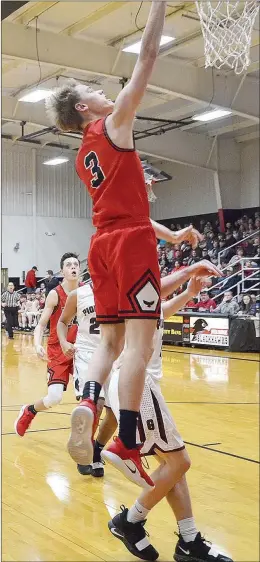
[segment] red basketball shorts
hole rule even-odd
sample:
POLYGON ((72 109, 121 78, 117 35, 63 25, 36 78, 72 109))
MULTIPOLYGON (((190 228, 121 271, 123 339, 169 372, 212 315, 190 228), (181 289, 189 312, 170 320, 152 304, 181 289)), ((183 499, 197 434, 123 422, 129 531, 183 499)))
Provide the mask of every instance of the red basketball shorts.
POLYGON ((92 237, 88 259, 88 263, 93 285, 97 320, 100 324, 105 323, 115 323, 122 322, 126 319, 158 319, 160 315, 160 275, 158 262, 156 238, 152 226, 148 223, 141 222, 132 226, 114 226, 108 229, 100 230, 92 237))
POLYGON ((48 376, 48 386, 55 384, 64 384, 64 390, 66 390, 69 380, 70 374, 73 374, 73 358, 67 359, 64 354, 63 354, 59 345, 49 345, 47 350, 48 360, 47 368, 48 376))

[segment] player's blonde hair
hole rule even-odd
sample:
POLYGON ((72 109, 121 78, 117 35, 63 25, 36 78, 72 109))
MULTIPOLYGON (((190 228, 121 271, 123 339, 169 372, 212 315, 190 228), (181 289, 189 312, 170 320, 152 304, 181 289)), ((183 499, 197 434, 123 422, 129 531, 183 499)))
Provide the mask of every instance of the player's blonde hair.
POLYGON ((75 105, 80 102, 80 96, 75 88, 79 84, 76 80, 72 79, 63 85, 55 89, 51 95, 51 96, 46 99, 45 105, 47 113, 52 124, 57 126, 61 131, 81 131, 82 125, 82 117, 79 111, 76 110, 75 105))

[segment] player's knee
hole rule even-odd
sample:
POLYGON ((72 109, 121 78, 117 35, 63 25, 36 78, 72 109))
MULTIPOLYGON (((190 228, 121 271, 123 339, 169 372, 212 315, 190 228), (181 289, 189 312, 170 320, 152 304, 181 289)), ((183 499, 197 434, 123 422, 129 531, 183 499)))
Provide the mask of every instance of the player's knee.
POLYGON ((175 473, 176 470, 176 466, 178 466, 178 470, 182 477, 188 470, 189 470, 191 465, 191 461, 186 449, 184 449, 180 451, 177 451, 167 454, 167 461, 168 467, 170 464, 170 466, 175 473))
POLYGON ((63 395, 64 386, 60 384, 54 384, 48 387, 48 392, 47 396, 43 399, 44 407, 49 408, 53 407, 57 405, 61 402, 63 395))

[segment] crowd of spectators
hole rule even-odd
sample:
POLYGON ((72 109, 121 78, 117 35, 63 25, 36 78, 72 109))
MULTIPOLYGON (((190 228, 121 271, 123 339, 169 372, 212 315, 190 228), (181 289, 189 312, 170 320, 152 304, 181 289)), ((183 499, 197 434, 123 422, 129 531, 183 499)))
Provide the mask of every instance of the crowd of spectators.
POLYGON ((9 339, 13 339, 13 331, 19 331, 32 332, 36 326, 43 310, 48 293, 54 288, 59 285, 59 279, 55 277, 52 270, 48 270, 46 279, 37 286, 36 271, 38 271, 37 267, 33 265, 32 269, 27 272, 25 280, 25 289, 26 293, 16 291, 13 283, 9 281, 6 291, 3 292, 1 298, 2 312, 1 323, 6 329, 9 339))
MULTIPOLYGON (((232 223, 228 221, 225 226, 225 232, 220 231, 219 223, 207 222, 202 219, 199 225, 199 231, 205 236, 195 251, 187 242, 173 245, 162 240, 158 242, 158 254, 161 276, 164 277, 176 271, 191 265, 203 259, 207 259, 220 268, 223 276, 219 279, 208 279, 207 286, 199 297, 186 305, 185 309, 190 309, 209 312, 216 312, 224 314, 248 314, 255 315, 259 304, 259 296, 256 291, 249 291, 256 283, 254 272, 260 267, 260 240, 259 236, 260 224, 260 213, 256 212, 253 217, 245 215, 232 223), (247 293, 241 298, 241 286, 237 297, 237 283, 242 279, 241 258, 243 258, 243 289, 247 293), (251 238, 247 239, 250 234, 251 238)), ((172 223, 169 228, 174 231, 189 225, 187 224, 181 225, 172 223)))

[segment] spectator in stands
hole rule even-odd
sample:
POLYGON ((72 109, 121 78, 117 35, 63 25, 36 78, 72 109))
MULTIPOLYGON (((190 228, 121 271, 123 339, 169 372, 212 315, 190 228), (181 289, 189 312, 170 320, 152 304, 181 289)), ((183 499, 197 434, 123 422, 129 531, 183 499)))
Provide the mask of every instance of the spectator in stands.
POLYGON ((6 328, 8 335, 8 339, 13 339, 13 328, 18 326, 18 311, 20 298, 20 294, 16 291, 13 283, 9 281, 6 291, 2 294, 1 299, 2 307, 4 308, 4 312, 6 320, 6 328))
POLYGON ((48 295, 50 291, 59 285, 59 280, 58 278, 54 276, 54 274, 52 270, 49 270, 47 271, 48 277, 45 282, 46 286, 46 296, 48 295))
POLYGON ((198 262, 199 260, 200 262, 200 258, 196 249, 194 249, 193 251, 192 249, 191 255, 189 259, 188 264, 189 266, 194 264, 198 262))
POLYGON ((31 305, 29 309, 30 310, 26 310, 26 314, 28 321, 28 326, 30 330, 34 327, 36 326, 36 320, 38 315, 39 307, 39 303, 37 298, 35 294, 31 294, 31 305))
POLYGON ((214 299, 210 298, 209 292, 206 289, 200 292, 200 299, 198 303, 194 305, 194 309, 198 310, 200 312, 209 312, 213 311, 216 307, 216 303, 214 299))
POLYGON ((202 249, 202 259, 207 259, 205 260, 211 261, 211 259, 208 253, 208 252, 207 248, 203 248, 205 249, 202 249))
POLYGON ((22 318, 23 328, 24 330, 31 331, 32 327, 32 323, 31 321, 32 317, 30 315, 28 316, 32 309, 32 293, 27 293, 26 302, 25 301, 24 311, 22 314, 22 318), (29 322, 30 319, 30 324, 29 322))
POLYGON ((167 242, 166 249, 166 258, 168 263, 171 264, 173 263, 174 254, 172 244, 168 243, 167 242))
POLYGON ((240 309, 238 313, 238 315, 244 315, 255 316, 256 314, 256 303, 253 302, 250 295, 246 293, 242 295, 242 300, 240 304, 240 309))
POLYGON ((236 254, 230 259, 229 264, 231 265, 235 265, 240 259, 245 257, 244 250, 243 248, 239 246, 236 250, 236 254))
POLYGON ((207 242, 206 240, 207 248, 208 250, 212 250, 212 249, 214 245, 215 235, 213 231, 210 231, 207 236, 207 242))
POLYGON ((27 322, 26 313, 26 305, 27 299, 26 295, 21 295, 20 300, 18 312, 18 316, 19 328, 20 330, 24 330, 26 327, 27 322))
POLYGON ((219 243, 217 239, 216 238, 213 242, 212 247, 208 252, 210 259, 213 263, 218 263, 219 244, 219 243))
POLYGON ((233 291, 229 290, 224 293, 224 295, 223 299, 221 303, 221 304, 216 307, 214 311, 216 313, 224 314, 227 316, 231 315, 235 315, 238 313, 239 309, 239 305, 233 297, 233 291))
POLYGON ((27 272, 25 280, 25 286, 27 290, 27 293, 31 293, 35 292, 36 286, 37 286, 36 271, 38 271, 37 267, 33 265, 32 269, 27 272))

